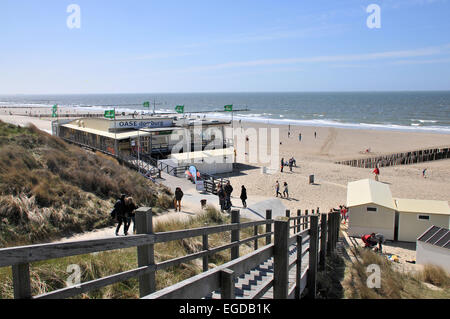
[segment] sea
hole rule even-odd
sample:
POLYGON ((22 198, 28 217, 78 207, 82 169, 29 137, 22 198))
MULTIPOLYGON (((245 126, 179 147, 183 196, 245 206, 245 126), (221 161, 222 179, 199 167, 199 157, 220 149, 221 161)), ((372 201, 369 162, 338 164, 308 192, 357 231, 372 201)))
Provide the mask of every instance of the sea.
POLYGON ((161 113, 175 112, 175 106, 183 104, 185 113, 198 112, 201 116, 206 111, 209 117, 239 120, 246 122, 254 122, 272 124, 337 127, 359 129, 418 131, 450 134, 450 91, 410 91, 406 92, 319 92, 229 93, 185 93, 111 94, 55 95, 0 95, 0 107, 48 107, 56 104, 62 107, 74 107, 90 111, 107 110, 115 108, 116 112, 161 113), (233 105, 234 112, 224 112, 224 105, 233 105), (145 100, 150 102, 150 108, 142 107, 145 100))

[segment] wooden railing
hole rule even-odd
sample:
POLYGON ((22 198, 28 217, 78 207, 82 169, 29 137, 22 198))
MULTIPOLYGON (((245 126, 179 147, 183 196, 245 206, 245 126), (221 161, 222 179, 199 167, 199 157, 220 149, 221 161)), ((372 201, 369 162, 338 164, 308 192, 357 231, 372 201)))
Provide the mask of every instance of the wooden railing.
POLYGON ((154 233, 151 208, 140 208, 136 212, 137 235, 93 240, 46 244, 0 249, 0 267, 12 266, 14 298, 38 299, 59 298, 68 298, 133 278, 138 276, 140 296, 147 298, 200 298, 216 289, 221 289, 223 298, 233 298, 234 277, 248 271, 269 258, 273 257, 275 269, 273 281, 259 290, 253 297, 259 298, 273 285, 275 298, 300 297, 305 287, 308 287, 308 296, 314 297, 318 256, 320 251, 320 265, 325 263, 325 246, 329 254, 336 247, 339 225, 339 214, 320 215, 321 220, 319 228, 319 214, 305 215, 288 218, 284 221, 272 221, 272 210, 267 211, 265 220, 240 223, 239 211, 232 211, 232 220, 231 224, 159 233, 154 233), (32 297, 29 270, 30 263, 35 262, 78 255, 126 248, 137 247, 138 268, 38 295, 32 297), (202 257, 203 273, 160 291, 156 292, 155 280, 157 271, 169 268, 202 257), (195 237, 201 236, 203 241, 202 250, 188 255, 156 263, 153 250, 155 244, 195 237), (231 261, 208 271, 208 260, 209 256, 231 248, 231 261), (231 242, 218 247, 208 247, 208 235, 231 231, 231 242), (306 252, 301 251, 302 244, 307 240, 311 241, 308 250, 310 257, 308 269, 301 269, 301 260, 306 252), (288 290, 287 278, 289 270, 297 264, 297 283, 294 289, 288 290), (254 243, 254 252, 239 258, 239 246, 250 242, 254 243), (289 246, 297 243, 298 250, 296 263, 289 263, 289 246), (254 228, 254 235, 240 240, 240 230, 250 227, 254 228), (260 238, 265 238, 266 245, 258 249, 258 242, 260 238), (259 227, 266 225, 263 234, 258 232, 259 227), (299 232, 295 232, 305 226, 309 227, 299 232), (289 236, 293 228, 294 236, 289 236), (272 235, 276 236, 272 245, 272 235), (273 222, 276 230, 272 232, 273 222), (292 220, 294 225, 290 226, 292 220))

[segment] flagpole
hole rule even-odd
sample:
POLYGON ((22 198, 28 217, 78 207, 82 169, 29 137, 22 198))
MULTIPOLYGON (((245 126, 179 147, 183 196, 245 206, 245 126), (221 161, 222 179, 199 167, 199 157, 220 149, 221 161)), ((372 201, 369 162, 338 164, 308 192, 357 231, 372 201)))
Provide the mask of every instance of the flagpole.
POLYGON ((115 106, 114 109, 114 125, 115 141, 115 152, 116 154, 114 155, 118 156, 118 147, 117 138, 117 134, 116 129, 117 131, 116 120, 116 115, 115 106))

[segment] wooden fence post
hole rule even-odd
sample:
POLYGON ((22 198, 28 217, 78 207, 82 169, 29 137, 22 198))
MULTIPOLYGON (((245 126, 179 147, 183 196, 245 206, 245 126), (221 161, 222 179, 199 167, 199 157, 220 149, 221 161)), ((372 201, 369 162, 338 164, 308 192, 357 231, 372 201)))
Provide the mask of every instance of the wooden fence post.
POLYGON ((301 283, 302 267, 302 244, 303 238, 300 234, 296 236, 297 248, 296 271, 296 278, 295 295, 295 299, 300 299, 300 292, 301 286, 300 288, 301 283))
MULTIPOLYGON (((202 249, 205 251, 209 249, 208 238, 208 234, 204 234, 202 237, 202 241, 203 245, 202 249)), ((203 260, 202 265, 203 263, 203 272, 204 272, 208 271, 209 267, 208 268, 209 261, 209 257, 210 256, 206 255, 204 257, 203 255, 203 260)))
MULTIPOLYGON (((298 218, 300 219, 297 219, 297 227, 296 232, 300 232, 301 231, 301 227, 302 219, 298 218)), ((301 210, 297 210, 297 217, 300 217, 301 215, 301 210)))
POLYGON ((27 263, 20 264, 14 265, 12 267, 13 282, 14 296, 15 299, 32 299, 31 290, 30 277, 29 268, 29 264, 27 263))
POLYGON ((327 229, 327 255, 330 256, 332 252, 333 248, 332 250, 333 229, 333 225, 334 213, 328 213, 327 229))
POLYGON ((225 269, 220 272, 221 282, 221 299, 235 299, 235 284, 234 271, 233 271, 229 269, 225 269))
MULTIPOLYGON (((258 248, 258 239, 257 237, 254 241, 254 250, 257 250, 258 248)), ((254 236, 257 236, 258 234, 258 226, 254 226, 254 236)))
MULTIPOLYGON (((142 207, 136 210, 136 226, 137 234, 153 234, 152 208, 142 207)), ((155 266, 154 253, 154 244, 149 244, 137 247, 138 261, 138 267, 149 266, 155 266)), ((155 271, 152 271, 151 273, 139 276, 139 286, 140 296, 143 297, 152 293, 156 291, 156 284, 155 271)))
POLYGON ((334 248, 333 246, 334 250, 337 248, 337 244, 339 239, 340 225, 341 225, 340 220, 340 214, 338 213, 336 213, 336 224, 335 233, 334 248))
POLYGON ((320 222, 321 227, 321 231, 320 250, 320 269, 323 270, 325 269, 326 260, 327 240, 327 217, 326 213, 319 216, 321 216, 321 224, 320 222))
MULTIPOLYGON (((240 222, 240 214, 239 210, 232 210, 231 213, 231 223, 234 224, 239 224, 240 222)), ((240 230, 238 229, 236 230, 232 230, 231 233, 231 242, 236 242, 240 240, 240 230)), ((231 260, 233 260, 239 258, 239 245, 238 245, 231 248, 231 260)))
POLYGON ((289 233, 289 222, 287 221, 276 220, 275 223, 274 256, 274 270, 273 293, 274 299, 287 299, 288 295, 288 277, 289 255, 288 243, 289 233))
POLYGON ((316 279, 317 277, 317 269, 319 238, 319 217, 315 215, 310 217, 311 222, 310 227, 310 233, 309 256, 309 262, 308 279, 307 277, 308 285, 308 298, 315 299, 317 287, 316 279))
MULTIPOLYGON (((266 210, 266 220, 271 220, 272 218, 272 210, 266 210)), ((272 225, 271 223, 267 223, 266 226, 266 233, 271 233, 272 231, 272 225)), ((266 236, 266 245, 272 244, 271 243, 271 234, 270 234, 266 236)))
POLYGON ((308 217, 309 219, 308 214, 308 210, 305 210, 305 216, 306 216, 304 220, 304 224, 305 223, 303 230, 304 228, 304 230, 308 228, 308 217))

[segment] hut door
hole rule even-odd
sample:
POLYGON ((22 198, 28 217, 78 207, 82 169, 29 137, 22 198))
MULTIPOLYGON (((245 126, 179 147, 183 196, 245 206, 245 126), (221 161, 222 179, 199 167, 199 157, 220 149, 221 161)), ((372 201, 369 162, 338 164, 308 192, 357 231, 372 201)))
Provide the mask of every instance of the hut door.
POLYGON ((394 230, 394 241, 398 241, 398 236, 399 220, 399 212, 397 211, 395 211, 395 215, 394 230))

